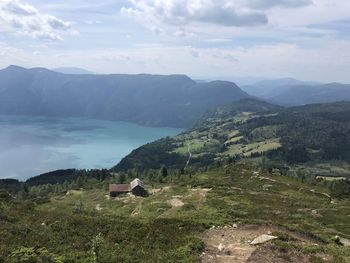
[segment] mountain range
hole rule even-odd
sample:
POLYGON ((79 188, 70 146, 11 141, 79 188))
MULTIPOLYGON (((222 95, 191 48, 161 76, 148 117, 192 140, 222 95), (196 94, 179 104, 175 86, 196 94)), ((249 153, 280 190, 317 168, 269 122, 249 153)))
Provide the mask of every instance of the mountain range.
POLYGON ((266 100, 272 103, 288 106, 293 106, 317 103, 323 103, 340 101, 345 100, 350 100, 350 84, 333 83, 323 84, 318 82, 308 81, 302 81, 291 78, 281 78, 283 79, 263 80, 251 85, 241 86, 242 89, 249 94, 266 100))
POLYGON ((269 99, 282 105, 290 106, 299 105, 311 104, 316 103, 323 103, 341 101, 343 100, 350 101, 350 84, 330 83, 329 84, 315 85, 300 85, 292 87, 285 88, 285 89, 277 93, 269 99))
POLYGON ((84 117, 117 121, 125 121, 150 126, 162 126, 186 128, 190 127, 207 112, 217 107, 247 98, 260 98, 271 103, 286 106, 293 106, 317 103, 334 102, 344 100, 350 100, 350 85, 337 83, 323 84, 316 82, 307 82, 289 78, 260 81, 253 85, 238 87, 235 83, 228 81, 196 81, 185 75, 160 75, 140 74, 136 75, 118 74, 103 75, 91 74, 87 71, 73 68, 61 68, 54 71, 43 68, 26 69, 18 66, 11 66, 0 71, 0 114, 39 115, 53 117, 84 117))
POLYGON ((76 67, 60 67, 58 68, 54 68, 51 70, 59 73, 68 74, 75 74, 79 75, 86 74, 94 74, 94 73, 85 69, 76 67))
POLYGON ((0 114, 15 114, 38 115, 66 117, 83 117, 132 122, 150 126, 189 127, 209 109, 250 96, 233 83, 225 81, 217 81, 198 83, 184 75, 150 75, 146 74, 132 75, 115 74, 109 75, 78 75, 57 73, 44 68, 37 68, 27 69, 16 66, 11 66, 0 71, 0 114))
POLYGON ((241 88, 248 93, 258 97, 266 99, 270 99, 278 94, 282 93, 286 90, 292 87, 299 86, 310 86, 322 84, 318 82, 307 81, 303 81, 292 78, 280 78, 278 79, 268 79, 259 81, 253 84, 247 85, 242 85, 241 88))

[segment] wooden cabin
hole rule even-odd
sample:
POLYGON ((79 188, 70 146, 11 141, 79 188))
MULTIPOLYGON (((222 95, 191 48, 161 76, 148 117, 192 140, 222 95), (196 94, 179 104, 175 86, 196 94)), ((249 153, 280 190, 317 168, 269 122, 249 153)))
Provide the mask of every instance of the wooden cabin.
POLYGON ((109 190, 110 196, 115 197, 119 195, 129 193, 130 191, 130 185, 128 184, 110 184, 109 186, 109 190))
POLYGON ((109 186, 109 190, 110 196, 115 197, 120 195, 123 194, 131 193, 136 196, 145 196, 147 192, 146 191, 144 188, 144 184, 140 179, 136 178, 129 184, 110 184, 109 186))
POLYGON ((145 196, 146 192, 144 188, 144 184, 140 179, 136 178, 130 184, 131 193, 136 196, 145 196))

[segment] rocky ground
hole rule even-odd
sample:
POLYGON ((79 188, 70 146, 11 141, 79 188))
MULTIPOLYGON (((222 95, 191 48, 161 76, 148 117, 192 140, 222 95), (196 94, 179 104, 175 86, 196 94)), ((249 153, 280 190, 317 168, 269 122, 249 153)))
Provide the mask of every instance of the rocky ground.
POLYGON ((300 246, 315 247, 319 246, 318 242, 309 237, 270 226, 257 226, 255 225, 241 226, 234 225, 217 228, 213 227, 204 234, 203 239, 206 245, 206 249, 201 256, 201 263, 267 263, 265 262, 281 263, 294 262, 299 263, 310 262, 311 258, 317 258, 323 260, 322 262, 332 262, 332 258, 325 254, 321 253, 305 254, 297 248, 300 246), (288 249, 283 247, 280 242, 276 244, 273 240, 280 241, 281 237, 284 241, 289 244, 288 249))

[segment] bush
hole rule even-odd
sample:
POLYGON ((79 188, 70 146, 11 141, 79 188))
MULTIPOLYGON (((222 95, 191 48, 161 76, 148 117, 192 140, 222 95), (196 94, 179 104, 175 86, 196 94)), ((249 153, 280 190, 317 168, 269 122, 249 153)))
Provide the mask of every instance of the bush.
POLYGON ((45 248, 33 248, 21 247, 11 253, 11 263, 43 263, 41 262, 50 263, 62 263, 62 259, 52 254, 45 248))

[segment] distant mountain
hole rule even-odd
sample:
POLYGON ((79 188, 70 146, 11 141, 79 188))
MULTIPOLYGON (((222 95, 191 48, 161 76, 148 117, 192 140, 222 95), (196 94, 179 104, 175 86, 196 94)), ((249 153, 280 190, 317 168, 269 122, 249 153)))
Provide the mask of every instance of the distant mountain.
POLYGON ((282 78, 278 79, 264 80, 254 83, 256 84, 241 86, 241 87, 244 91, 251 95, 256 96, 261 98, 270 99, 282 93, 292 87, 297 86, 309 86, 318 85, 321 83, 317 82, 302 81, 291 78, 282 78))
POLYGON ((171 75, 167 76, 142 74, 136 75, 124 75, 120 74, 104 75, 75 75, 58 73, 44 68, 37 68, 27 69, 15 66, 11 66, 0 71, 0 114, 18 114, 72 117, 85 117, 132 122, 152 126, 189 127, 207 111, 218 106, 242 99, 250 96, 233 83, 225 81, 215 81, 203 83, 198 83, 184 75, 171 75))
POLYGON ((270 162, 285 168, 292 165, 317 164, 326 164, 332 162, 338 162, 338 168, 341 162, 348 168, 350 163, 350 102, 339 102, 327 104, 316 104, 286 108, 251 99, 245 99, 220 108, 210 113, 191 129, 175 137, 162 139, 138 148, 120 162, 113 170, 120 171, 126 171, 130 169, 142 170, 147 169, 157 169, 162 166, 180 169, 188 165, 202 168, 217 161, 242 159, 265 165, 270 162))
POLYGON ((59 73, 68 74, 75 74, 79 75, 86 74, 95 74, 92 72, 81 68, 73 67, 58 67, 60 68, 55 68, 51 70, 59 73))
POLYGON ((285 89, 278 94, 270 98, 270 99, 283 105, 300 105, 316 103, 322 103, 340 101, 345 100, 350 101, 350 84, 331 83, 329 84, 320 85, 312 86, 306 85, 291 87, 285 89))
MULTIPOLYGON (((265 79, 261 77, 245 76, 247 77, 229 76, 217 76, 216 79, 231 81, 235 83, 239 86, 249 86, 261 81, 265 79)), ((213 80, 214 79, 202 77, 204 78, 199 78, 199 80, 208 82, 213 80)))

